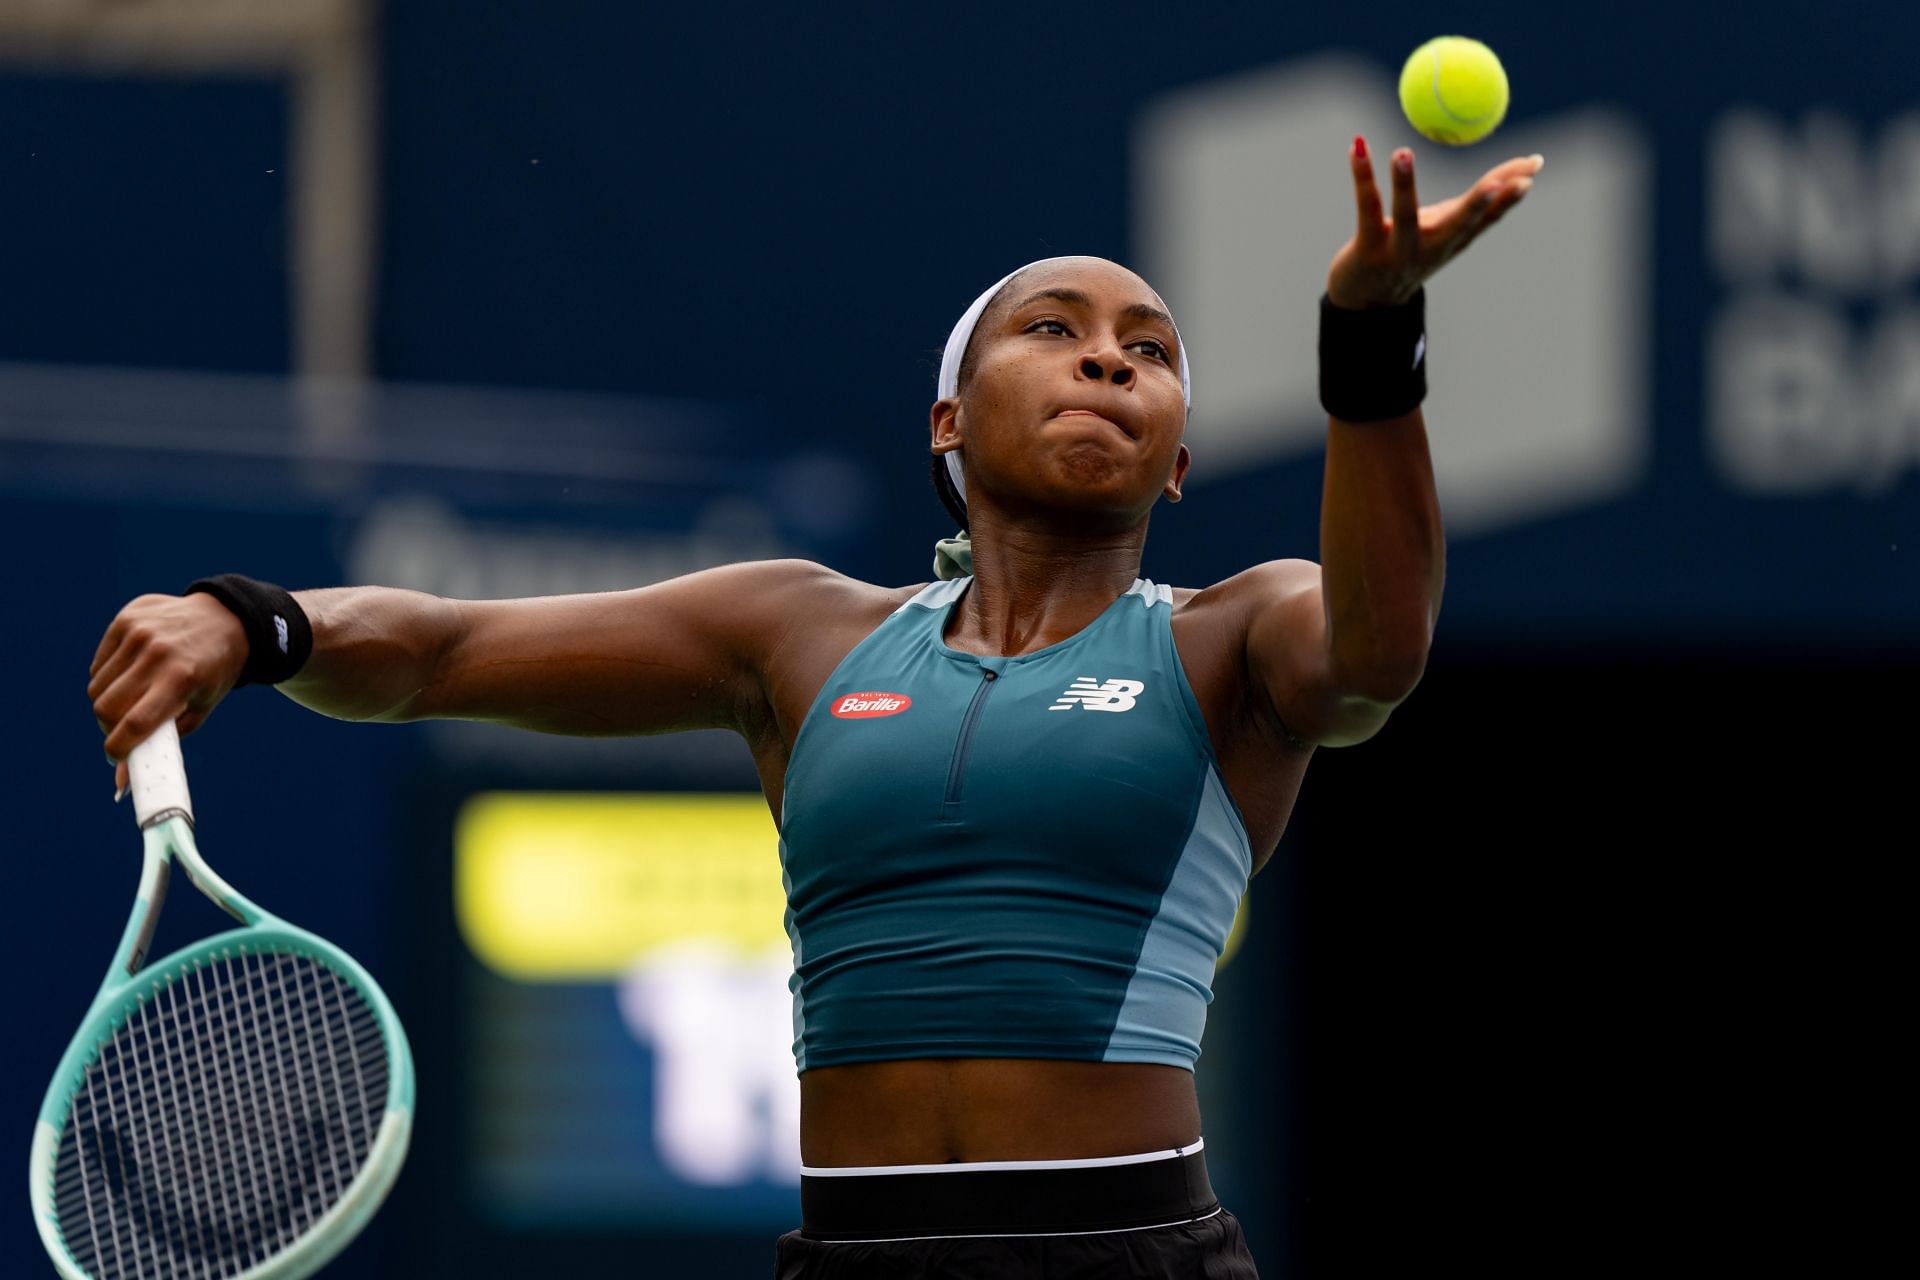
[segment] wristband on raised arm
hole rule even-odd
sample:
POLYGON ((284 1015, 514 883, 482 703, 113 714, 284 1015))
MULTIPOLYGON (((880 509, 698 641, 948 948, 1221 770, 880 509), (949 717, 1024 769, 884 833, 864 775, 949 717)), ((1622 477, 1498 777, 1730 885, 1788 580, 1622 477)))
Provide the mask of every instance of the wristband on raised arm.
POLYGON ((1320 305, 1319 355, 1321 404, 1332 417, 1351 422, 1377 421, 1405 416, 1422 402, 1426 393, 1426 341, 1424 327, 1424 287, 1405 303, 1392 307, 1358 310, 1337 308, 1324 293, 1320 305))

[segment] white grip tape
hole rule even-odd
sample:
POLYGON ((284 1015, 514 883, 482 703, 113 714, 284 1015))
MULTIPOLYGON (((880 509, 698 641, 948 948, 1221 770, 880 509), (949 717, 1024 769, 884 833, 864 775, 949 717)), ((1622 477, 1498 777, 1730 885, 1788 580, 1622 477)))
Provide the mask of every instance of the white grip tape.
POLYGON ((128 759, 130 783, 137 820, 143 830, 159 817, 177 811, 192 819, 191 803, 177 728, 169 720, 130 752, 128 759))

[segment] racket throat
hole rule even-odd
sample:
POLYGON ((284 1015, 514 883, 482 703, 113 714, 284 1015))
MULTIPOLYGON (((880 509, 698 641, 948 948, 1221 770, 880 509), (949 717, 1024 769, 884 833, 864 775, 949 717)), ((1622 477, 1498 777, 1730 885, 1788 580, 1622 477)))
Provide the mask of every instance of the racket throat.
POLYGON ((150 863, 142 893, 145 909, 139 919, 124 965, 125 972, 130 976, 138 974, 147 959, 166 896, 170 878, 171 862, 164 859, 157 859, 150 863))
POLYGON ((210 877, 216 883, 209 883, 196 874, 191 861, 182 858, 180 868, 190 882, 224 912, 242 924, 255 924, 261 917, 257 915, 251 917, 228 896, 231 892, 225 882, 215 877, 210 877))

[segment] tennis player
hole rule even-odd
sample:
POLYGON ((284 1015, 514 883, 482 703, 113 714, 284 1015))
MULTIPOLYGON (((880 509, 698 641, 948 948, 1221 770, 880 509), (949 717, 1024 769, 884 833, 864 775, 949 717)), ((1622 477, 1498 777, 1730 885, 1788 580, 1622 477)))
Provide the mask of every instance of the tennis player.
POLYGON ((372 722, 462 717, 567 734, 637 734, 725 726, 746 738, 777 821, 794 962, 792 1027, 802 1092, 803 1225, 778 1242, 777 1277, 1254 1276, 1239 1225, 1210 1190, 1193 1076, 1213 971, 1247 880, 1275 850, 1314 747, 1359 743, 1375 733, 1421 678, 1443 586, 1443 537, 1420 404, 1425 391, 1424 281, 1527 194, 1541 158, 1508 160, 1454 199, 1419 209, 1410 151, 1393 154, 1389 219, 1362 139, 1350 154, 1359 228, 1333 258, 1321 307, 1322 400, 1330 415, 1319 562, 1276 559, 1201 590, 1160 586, 1139 576, 1151 508, 1179 498, 1188 469, 1189 360, 1167 305, 1137 274, 1101 258, 1051 258, 987 289, 954 327, 930 419, 936 486, 966 532, 939 545, 934 584, 881 588, 797 561, 734 564, 624 593, 465 603, 381 587, 289 592, 232 574, 127 604, 98 646, 89 692, 116 761, 166 718, 192 731, 236 683, 267 683, 328 716, 372 722))

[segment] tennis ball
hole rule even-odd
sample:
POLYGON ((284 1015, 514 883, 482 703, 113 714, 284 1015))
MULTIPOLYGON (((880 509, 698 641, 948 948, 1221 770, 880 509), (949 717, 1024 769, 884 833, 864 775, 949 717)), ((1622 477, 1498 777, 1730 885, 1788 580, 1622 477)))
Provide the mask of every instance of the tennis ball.
POLYGON ((1406 60, 1398 86, 1405 116, 1423 136, 1446 145, 1462 146, 1478 141, 1494 131, 1504 118, 1509 102, 1509 84, 1503 68, 1495 53, 1480 41, 1460 36, 1441 36, 1422 45, 1406 60))

